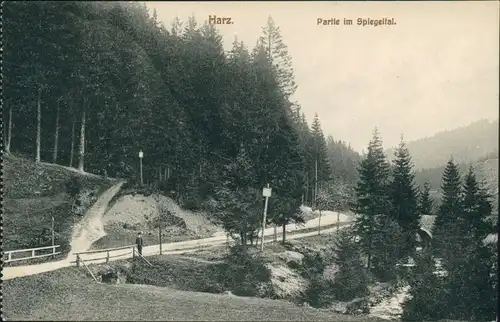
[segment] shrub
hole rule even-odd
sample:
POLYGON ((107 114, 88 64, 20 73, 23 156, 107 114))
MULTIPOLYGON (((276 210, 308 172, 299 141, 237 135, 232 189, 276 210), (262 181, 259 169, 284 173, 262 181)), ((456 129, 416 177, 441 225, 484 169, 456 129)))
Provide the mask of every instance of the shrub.
POLYGON ((250 251, 247 247, 239 245, 231 248, 230 253, 226 256, 224 264, 219 266, 220 271, 219 276, 220 281, 230 290, 236 295, 243 296, 258 296, 262 284, 270 282, 271 275, 259 253, 250 251))
POLYGON ((83 183, 81 178, 77 176, 72 176, 65 182, 65 186, 67 194, 74 198, 75 197, 80 193, 83 187, 83 183))
POLYGON ((307 279, 312 281, 316 277, 322 275, 327 265, 320 253, 317 252, 313 253, 305 253, 302 261, 302 265, 299 269, 301 276, 307 279))
POLYGON ((307 302, 309 304, 313 307, 318 308, 325 307, 332 303, 335 299, 332 290, 333 286, 331 282, 325 279, 320 275, 315 275, 310 282, 309 286, 304 293, 303 301, 307 302))

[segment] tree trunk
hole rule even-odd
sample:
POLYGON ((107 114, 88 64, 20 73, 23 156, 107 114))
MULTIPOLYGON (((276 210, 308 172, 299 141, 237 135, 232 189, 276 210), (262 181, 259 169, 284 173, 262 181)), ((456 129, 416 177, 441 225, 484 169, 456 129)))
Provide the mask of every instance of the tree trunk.
POLYGON ((37 127, 36 148, 36 156, 35 161, 40 163, 41 159, 41 89, 42 88, 38 87, 37 104, 37 127))
POLYGON ((371 269, 372 253, 372 244, 373 238, 372 236, 373 222, 370 223, 368 238, 369 239, 368 252, 367 265, 367 269, 370 273, 371 269))
POLYGON ((314 200, 313 198, 314 204, 314 210, 317 206, 317 202, 318 184, 318 162, 316 158, 315 163, 315 178, 314 195, 314 200))
POLYGON ((242 246, 246 246, 246 233, 242 232, 240 232, 241 242, 242 246))
POLYGON ((10 154, 10 150, 12 134, 12 106, 10 106, 9 109, 9 119, 6 138, 5 152, 8 154, 10 154))
POLYGON ((308 175, 306 172, 306 185, 305 198, 304 203, 305 201, 305 205, 307 205, 309 200, 308 198, 309 196, 309 182, 308 175))
POLYGON ((285 244, 286 240, 286 224, 285 222, 282 226, 282 241, 283 245, 285 244))
POLYGON ((322 213, 321 215, 321 210, 319 210, 319 216, 318 231, 318 235, 322 234, 321 233, 321 219, 322 213))
POLYGON ((53 163, 56 163, 57 161, 58 148, 59 132, 59 112, 60 114, 59 106, 59 102, 57 103, 56 118, 55 132, 54 139, 53 160, 53 163))
POLYGON ((200 143, 199 150, 199 177, 201 180, 202 176, 202 147, 200 143))
POLYGON ((79 157, 79 161, 78 170, 82 172, 84 171, 84 165, 85 145, 85 127, 86 119, 85 121, 86 108, 85 104, 84 104, 82 112, 81 126, 80 131, 80 136, 79 157))
POLYGON ((73 166, 74 150, 74 143, 75 137, 74 133, 75 129, 75 121, 73 117, 71 132, 71 141, 70 152, 69 167, 71 167, 73 166))

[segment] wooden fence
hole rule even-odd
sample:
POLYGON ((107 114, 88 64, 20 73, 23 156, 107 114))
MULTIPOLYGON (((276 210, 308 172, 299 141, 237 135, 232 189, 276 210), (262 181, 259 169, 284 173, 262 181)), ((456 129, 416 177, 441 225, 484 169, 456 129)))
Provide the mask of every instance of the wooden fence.
POLYGON ((60 248, 60 245, 54 245, 52 246, 40 247, 36 248, 24 249, 19 250, 5 251, 4 254, 4 263, 27 260, 46 257, 61 254, 60 250, 56 252, 56 248, 60 248), (12 255, 15 254, 21 253, 25 253, 26 252, 31 252, 31 256, 15 258, 12 258, 12 255), (52 249, 52 252, 46 254, 36 255, 36 252, 39 251, 43 250, 47 250, 48 249, 52 249))
POLYGON ((132 257, 138 256, 152 267, 152 264, 140 254, 136 250, 136 246, 134 245, 125 246, 105 249, 98 250, 94 250, 74 253, 76 256, 76 266, 79 267, 81 263, 90 274, 95 281, 99 283, 98 279, 95 276, 85 262, 92 262, 103 263, 101 262, 109 263, 110 259, 113 258, 123 257, 124 259, 132 255, 132 257), (105 253, 105 257, 99 257, 99 255, 105 253), (85 259, 81 258, 85 256, 85 259))
POLYGON ((76 256, 76 266, 79 267, 81 263, 85 264, 85 262, 96 262, 96 261, 108 263, 111 258, 115 258, 122 257, 126 258, 131 254, 133 258, 136 254, 135 245, 128 245, 126 246, 104 249, 79 252, 74 253, 76 256), (105 254, 105 257, 99 257, 99 254, 105 254))

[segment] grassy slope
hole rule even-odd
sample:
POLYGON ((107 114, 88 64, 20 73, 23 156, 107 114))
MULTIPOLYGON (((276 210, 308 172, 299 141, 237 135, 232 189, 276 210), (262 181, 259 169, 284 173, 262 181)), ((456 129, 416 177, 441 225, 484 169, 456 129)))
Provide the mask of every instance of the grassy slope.
POLYGON ((51 216, 55 219, 56 244, 61 244, 61 251, 65 252, 69 251, 69 242, 73 225, 79 218, 71 213, 71 207, 74 201, 66 192, 65 184, 71 177, 76 176, 81 178, 85 189, 94 189, 96 198, 103 192, 112 185, 111 181, 92 175, 83 175, 61 166, 43 163, 37 164, 28 160, 11 156, 4 156, 4 186, 3 239, 3 248, 7 250, 46 246, 51 245, 51 216))
POLYGON ((377 319, 339 315, 318 310, 297 307, 288 302, 183 291, 152 286, 130 285, 116 285, 96 284, 84 273, 83 268, 66 268, 57 271, 26 277, 13 279, 3 282, 2 289, 4 297, 3 306, 4 317, 8 320, 130 320, 197 320, 212 321, 219 320, 276 321, 280 320, 309 321, 373 321, 377 319))

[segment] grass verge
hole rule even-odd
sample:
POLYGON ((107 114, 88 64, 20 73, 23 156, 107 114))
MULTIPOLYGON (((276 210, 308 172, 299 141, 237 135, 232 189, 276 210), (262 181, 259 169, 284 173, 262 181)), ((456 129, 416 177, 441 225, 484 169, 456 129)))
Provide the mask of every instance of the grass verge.
POLYGON ((373 318, 346 316, 309 308, 298 307, 288 302, 282 301, 183 291, 170 288, 130 284, 118 285, 96 284, 84 273, 83 268, 79 269, 72 267, 32 276, 4 281, 2 286, 3 296, 3 312, 5 320, 36 320, 59 321, 63 320, 112 321, 128 320, 133 321, 195 321, 335 321, 377 321, 373 318))

